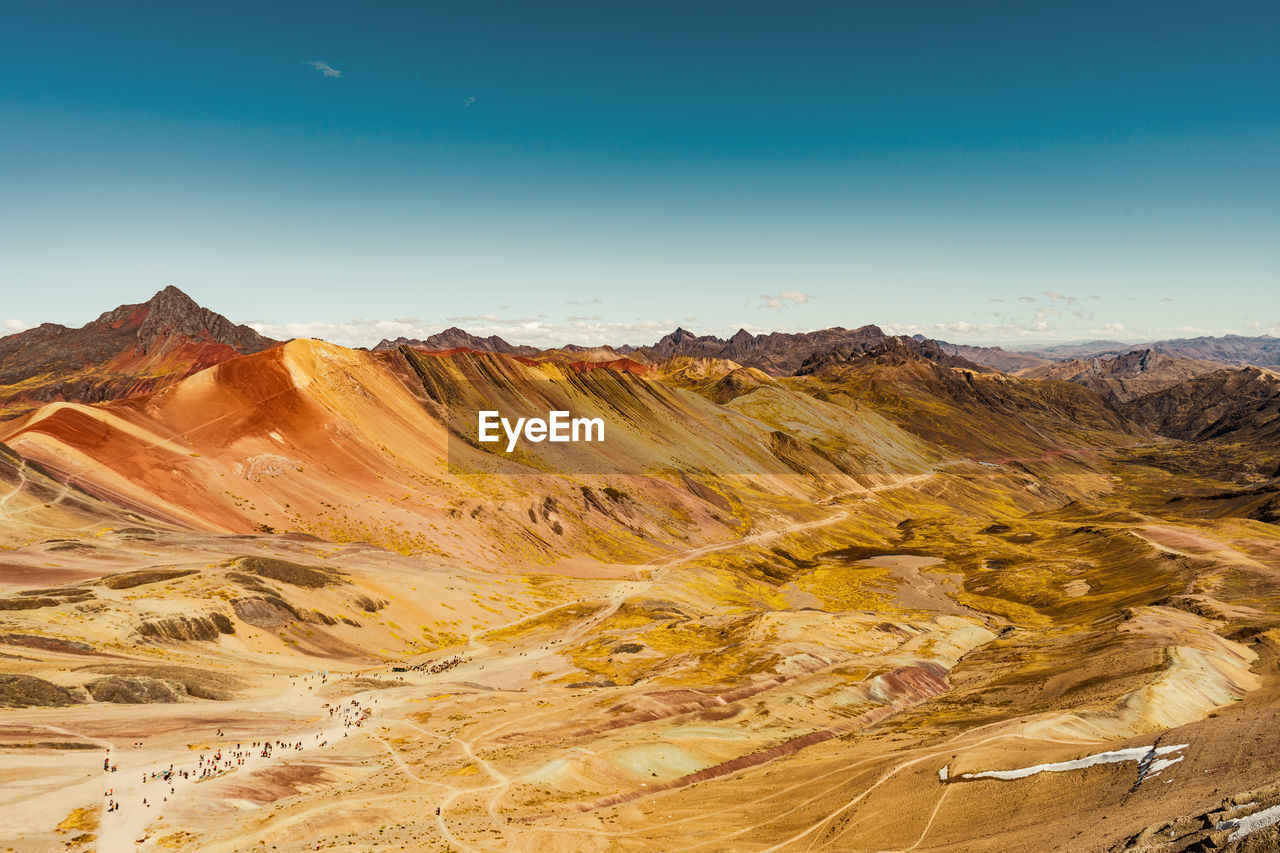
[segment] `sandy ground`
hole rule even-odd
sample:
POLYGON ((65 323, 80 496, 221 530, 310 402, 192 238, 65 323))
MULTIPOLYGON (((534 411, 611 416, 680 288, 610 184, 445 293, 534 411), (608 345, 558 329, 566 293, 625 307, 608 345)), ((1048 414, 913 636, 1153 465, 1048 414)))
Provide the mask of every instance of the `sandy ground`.
POLYGON ((737 537, 631 563, 494 575, 453 560, 401 557, 384 549, 269 537, 161 536, 141 542, 105 534, 83 555, 37 544, 11 553, 16 567, 59 561, 47 583, 93 594, 65 605, 5 612, 7 670, 76 684, 107 659, 139 666, 188 665, 242 678, 231 699, 131 705, 102 703, 0 711, 0 846, 20 850, 276 849, 553 850, 1104 850, 1152 823, 1275 779, 1277 715, 1275 534, 1265 528, 1122 521, 1032 520, 987 532, 987 519, 933 520, 903 513, 962 486, 951 472, 930 472, 819 501, 821 516, 788 522, 777 517, 737 537), (213 640, 110 645, 125 625, 189 614, 250 593, 331 618, 261 629, 246 625, 213 640), (1188 744, 1154 775, 1132 760, 1007 780, 965 777, 1159 744, 1188 744), (240 564, 223 565, 233 541, 234 552, 342 568, 343 578, 312 587, 244 578, 240 564), (199 769, 199 758, 265 740, 303 748, 248 749, 243 761, 210 778, 153 781, 150 773, 199 769), (88 581, 98 575, 175 566, 193 573, 147 586, 115 589, 88 581), (904 546, 862 558, 826 556, 868 540, 867 519, 881 516, 904 546), (90 645, 91 652, 29 645, 36 629, 90 645), (446 643, 411 640, 413 626, 452 633, 446 643))

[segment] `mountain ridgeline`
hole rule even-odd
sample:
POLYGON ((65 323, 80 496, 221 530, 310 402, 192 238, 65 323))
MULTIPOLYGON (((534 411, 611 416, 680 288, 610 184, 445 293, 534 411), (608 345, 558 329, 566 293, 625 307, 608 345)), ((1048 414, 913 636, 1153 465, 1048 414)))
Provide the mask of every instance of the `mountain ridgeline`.
MULTIPOLYGON (((512 345, 497 336, 481 338, 453 328, 422 341, 382 341, 374 351, 389 351, 401 346, 432 351, 464 349, 537 359, 560 358, 588 364, 625 358, 631 364, 664 366, 679 358, 723 361, 773 377, 811 376, 833 366, 863 363, 886 368, 916 361, 972 373, 998 373, 1050 383, 1068 382, 1091 390, 1134 426, 1171 438, 1190 439, 1209 437, 1226 440, 1270 433, 1274 406, 1265 389, 1276 377, 1265 368, 1280 361, 1280 338, 1233 336, 1164 341, 1133 347, 1109 340, 1029 352, 953 344, 920 336, 889 335, 878 326, 867 325, 852 329, 838 327, 810 332, 753 334, 742 329, 727 339, 678 328, 652 345, 584 348, 570 345, 552 351, 512 345), (1214 423, 1198 423, 1214 411, 1214 423)), ((739 373, 725 378, 713 393, 737 396, 759 385, 750 375, 739 373)))
MULTIPOLYGON (((424 354, 487 353, 532 363, 557 362, 579 371, 604 367, 639 375, 688 376, 692 362, 720 362, 727 366, 708 393, 721 403, 760 388, 763 381, 826 375, 839 366, 887 376, 911 363, 934 365, 929 372, 940 388, 949 384, 952 370, 971 377, 977 374, 1000 374, 1045 384, 1039 393, 1050 394, 1053 384, 1065 382, 1089 389, 1133 428, 1184 440, 1250 440, 1275 434, 1275 366, 1280 363, 1280 340, 1269 336, 1178 339, 1131 347, 1110 340, 1024 352, 953 344, 920 336, 890 335, 874 324, 850 328, 835 327, 810 332, 754 334, 743 329, 727 338, 696 334, 680 327, 651 345, 537 347, 511 344, 497 335, 477 336, 455 326, 423 339, 382 340, 372 351, 380 355, 411 351, 424 354)), ((0 339, 0 419, 18 417, 50 402, 111 403, 158 391, 210 366, 271 348, 279 343, 202 307, 175 287, 166 287, 145 303, 122 305, 78 329, 46 324, 0 339)), ((986 393, 995 404, 1000 393, 986 393)))

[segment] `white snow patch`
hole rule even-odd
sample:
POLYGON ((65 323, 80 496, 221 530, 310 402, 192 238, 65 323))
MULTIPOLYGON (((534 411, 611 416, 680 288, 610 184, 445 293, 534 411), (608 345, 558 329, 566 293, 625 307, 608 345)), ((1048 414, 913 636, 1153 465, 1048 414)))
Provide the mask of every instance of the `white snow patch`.
POLYGON ((1164 759, 1157 759, 1152 762, 1149 767, 1148 776, 1153 777, 1157 775, 1164 769, 1183 760, 1184 756, 1178 756, 1174 758, 1164 759))
POLYGON ((1013 780, 1025 778, 1044 772, 1063 772, 1082 769, 1092 766, 1130 761, 1140 762, 1147 756, 1151 754, 1158 756, 1180 751, 1186 748, 1189 744, 1154 747, 1137 747, 1100 753, 1068 761, 1035 765, 1029 767, 1006 770, 996 770, 962 774, 959 778, 966 779, 992 778, 1002 780, 1013 780))
POLYGON ((1235 830, 1228 838, 1228 842, 1235 842, 1255 832, 1280 822, 1280 804, 1240 819, 1232 819, 1219 822, 1214 828, 1218 830, 1224 830, 1231 829, 1235 830))

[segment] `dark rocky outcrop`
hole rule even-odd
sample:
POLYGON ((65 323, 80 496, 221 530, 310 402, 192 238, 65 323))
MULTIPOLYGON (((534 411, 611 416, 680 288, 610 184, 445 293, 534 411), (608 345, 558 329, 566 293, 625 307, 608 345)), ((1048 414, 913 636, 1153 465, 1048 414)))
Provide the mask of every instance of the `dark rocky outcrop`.
POLYGON ((295 586, 307 588, 318 588, 333 584, 343 583, 343 574, 337 570, 322 566, 304 565, 276 558, 255 556, 238 557, 227 565, 254 576, 278 581, 295 586))
POLYGON ((275 630, 302 619, 291 605, 278 598, 257 597, 233 599, 232 604, 237 618, 249 625, 266 630, 275 630))
POLYGON ((1251 825, 1250 817, 1280 807, 1280 781, 1220 799, 1211 807, 1151 824, 1140 832, 1109 848, 1114 853, 1200 853, 1204 851, 1221 851, 1225 853, 1266 853, 1280 849, 1280 825, 1263 817, 1251 825))
POLYGON ((18 633, 0 634, 0 642, 9 644, 58 653, 82 655, 92 653, 94 647, 85 643, 44 636, 18 633))
POLYGON ((234 626, 227 614, 219 613, 185 617, 174 617, 144 621, 137 629, 137 633, 143 637, 164 640, 191 641, 208 641, 215 640, 221 635, 234 633, 234 626))
POLYGON ((85 688, 95 701, 119 704, 175 703, 181 701, 187 694, 183 685, 166 680, 144 676, 110 676, 86 683, 85 688))
POLYGON ((78 704, 70 690, 36 677, 17 674, 0 674, 0 706, 9 707, 59 707, 78 704))
POLYGON ((142 696, 147 692, 137 693, 136 689, 127 687, 129 683, 159 681, 165 683, 180 697, 220 701, 227 701, 235 698, 235 691, 246 686, 242 680, 232 675, 211 669, 174 665, 151 665, 122 663, 93 665, 86 670, 98 675, 116 677, 126 684, 126 692, 134 692, 142 696))
POLYGON ((98 581, 101 585, 114 590, 128 589, 143 585, 162 582, 196 574, 198 570, 192 569, 157 569, 153 570, 137 570, 103 577, 98 581))
POLYGON ((56 606, 61 603, 59 600, 46 597, 19 597, 0 599, 0 611, 6 611, 29 610, 56 606))

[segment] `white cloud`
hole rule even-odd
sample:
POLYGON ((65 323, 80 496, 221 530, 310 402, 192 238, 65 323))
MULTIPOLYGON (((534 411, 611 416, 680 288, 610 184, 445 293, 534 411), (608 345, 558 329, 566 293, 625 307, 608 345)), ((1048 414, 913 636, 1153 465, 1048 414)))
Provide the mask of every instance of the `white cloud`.
POLYGON ((304 64, 319 72, 326 78, 338 78, 342 77, 342 72, 324 61, 316 60, 303 62, 304 64))
POLYGON ((469 107, 475 104, 476 100, 475 96, 470 96, 462 100, 465 107, 469 107))
POLYGON ((782 291, 774 295, 764 294, 760 296, 763 306, 780 311, 784 308, 796 304, 806 304, 813 298, 813 294, 797 291, 782 291))
POLYGON ((890 334, 904 335, 921 334, 928 337, 961 343, 996 344, 1015 348, 1032 342, 1070 338, 1071 332, 1062 330, 1045 311, 1038 311, 1031 318, 1022 318, 996 313, 991 322, 977 322, 966 320, 958 320, 921 324, 882 323, 881 327, 890 334))
POLYGON ((17 333, 25 330, 31 327, 23 321, 19 319, 7 319, 3 321, 3 329, 9 333, 17 333))
POLYGON ((528 317, 504 318, 492 313, 485 313, 476 315, 464 315, 449 317, 445 320, 452 324, 471 324, 475 323, 490 324, 498 326, 519 326, 545 319, 545 314, 538 317, 528 317))
MULTIPOLYGON (((247 323, 261 334, 280 340, 299 338, 319 338, 349 347, 373 346, 383 339, 394 339, 401 336, 409 338, 422 337, 429 333, 425 325, 415 318, 407 320, 367 320, 357 317, 344 322, 315 321, 282 323, 254 322, 247 323)), ((444 326, 434 327, 432 331, 440 331, 444 326)))

